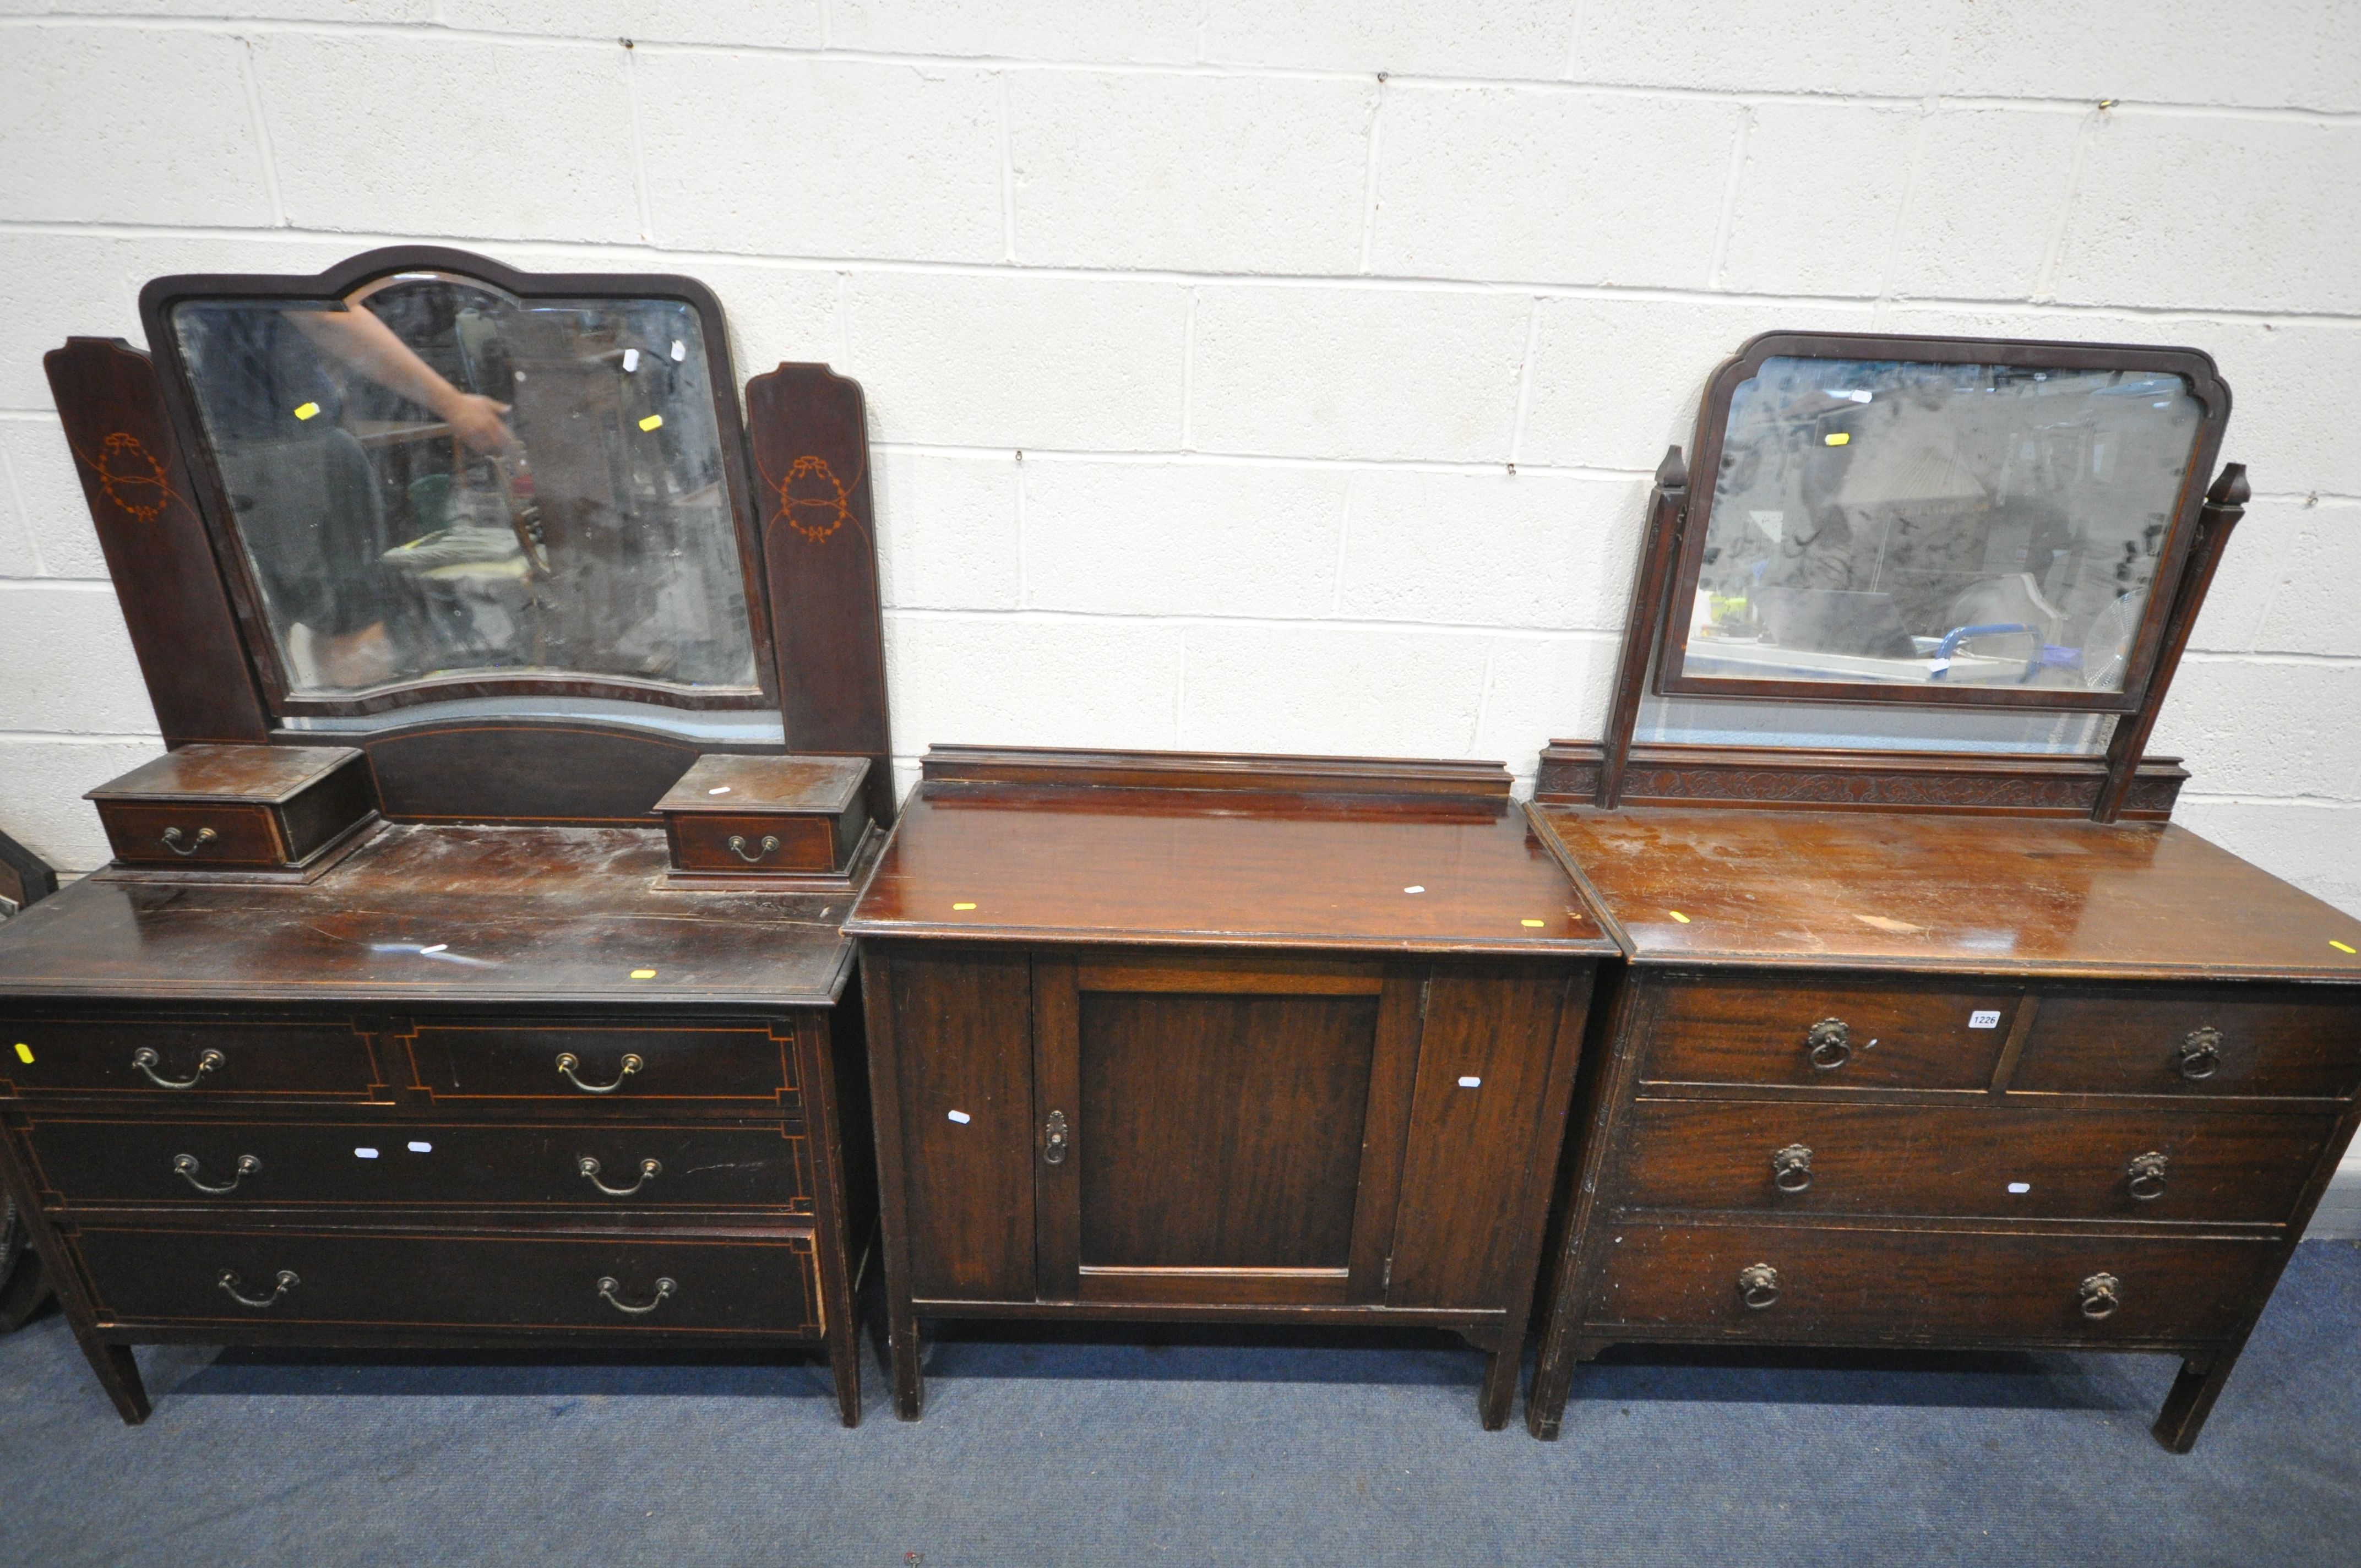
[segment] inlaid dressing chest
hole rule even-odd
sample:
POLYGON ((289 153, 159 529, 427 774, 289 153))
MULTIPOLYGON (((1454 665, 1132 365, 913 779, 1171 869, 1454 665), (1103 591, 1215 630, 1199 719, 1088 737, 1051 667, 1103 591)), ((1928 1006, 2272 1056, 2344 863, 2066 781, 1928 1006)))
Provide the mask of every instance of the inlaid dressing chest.
POLYGON ((825 1350, 845 1422, 860 1416, 854 1291, 873 1228, 861 1014, 846 916, 894 812, 861 392, 818 366, 784 366, 737 391, 718 302, 683 277, 529 276, 456 251, 410 248, 368 253, 319 276, 159 279, 141 297, 153 358, 117 342, 77 338, 48 357, 52 388, 170 752, 93 795, 116 861, 0 927, 0 1173, 50 1262, 73 1332, 126 1421, 148 1413, 130 1347, 138 1343, 825 1350))
POLYGON ((921 1319, 1202 1319, 1453 1329, 1489 1355, 1478 1408, 1488 1428, 1504 1424, 1514 1398, 1547 1206, 1597 962, 1615 951, 1528 827, 1499 763, 935 748, 850 927, 861 942, 877 1138, 892 1357, 899 1413, 919 1415, 921 1319))
POLYGON ((2173 1353, 2183 1362, 2154 1431, 2176 1453, 2190 1449, 2355 1128, 2361 1047, 2361 924, 2168 821, 2183 771, 2144 750, 2246 488, 2235 464, 2207 489, 2230 402, 2209 358, 2190 349, 1774 333, 1752 341, 1708 382, 1698 426, 1696 494, 1676 449, 1659 474, 1606 740, 1546 750, 1532 818, 1624 953, 1598 1005, 1529 1426, 1556 1437, 1577 1364, 1615 1342, 2111 1349, 2173 1353))

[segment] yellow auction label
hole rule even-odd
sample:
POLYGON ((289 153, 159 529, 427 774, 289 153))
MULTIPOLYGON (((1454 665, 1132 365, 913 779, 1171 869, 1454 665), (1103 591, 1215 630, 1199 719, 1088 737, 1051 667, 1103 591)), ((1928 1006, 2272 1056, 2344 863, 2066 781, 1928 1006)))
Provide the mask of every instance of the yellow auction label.
POLYGON ((1828 434, 1824 439, 1828 446, 1843 446, 1849 444, 1850 433, 1839 432, 1828 434))
POLYGON ((16 1044, 15 1050, 21 1062, 30 1065, 34 1062, 34 1055, 28 1045, 20 1042, 16 1044))
POLYGON ((663 416, 659 414, 650 414, 638 422, 638 426, 643 433, 654 431, 664 423, 663 416))
POLYGON ((307 421, 314 417, 321 411, 320 407, 315 401, 308 401, 293 409, 293 415, 299 421, 307 421))

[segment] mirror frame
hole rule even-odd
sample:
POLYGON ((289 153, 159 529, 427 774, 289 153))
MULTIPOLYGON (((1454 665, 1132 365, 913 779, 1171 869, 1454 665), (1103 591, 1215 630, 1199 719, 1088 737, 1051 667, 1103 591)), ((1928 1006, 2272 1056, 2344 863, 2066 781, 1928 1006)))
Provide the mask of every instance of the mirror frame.
POLYGON ((1663 696, 1833 703, 1892 703, 2129 714, 2139 710, 2157 663, 2198 515, 2225 432, 2231 396, 2210 355, 2189 348, 1968 337, 1777 331, 1756 335, 1718 367, 1706 385, 1694 438, 1690 496, 1662 616, 1662 636, 1653 668, 1654 691, 1663 696), (1997 365, 2037 369, 2163 372, 2182 377, 2202 411, 2120 692, 2080 692, 2057 688, 1926 685, 1839 680, 1752 679, 1685 675, 1689 621, 1670 608, 1692 603, 1702 567, 1730 406, 1737 390, 1773 357, 1997 365))
POLYGON ((139 313, 167 394, 164 400, 195 489, 194 501, 225 583, 247 653, 273 718, 368 716, 452 700, 516 696, 604 698, 686 710, 778 710, 773 620, 734 366, 722 307, 709 288, 686 276, 654 273, 527 273, 471 253, 444 247, 400 246, 371 250, 341 261, 320 274, 181 274, 153 279, 139 292, 139 313), (523 674, 464 674, 399 683, 345 697, 293 695, 197 403, 194 384, 171 322, 173 309, 189 301, 341 302, 366 287, 407 274, 453 274, 524 300, 660 300, 686 304, 696 313, 703 334, 725 486, 736 537, 756 681, 755 686, 697 693, 663 683, 585 673, 523 674))

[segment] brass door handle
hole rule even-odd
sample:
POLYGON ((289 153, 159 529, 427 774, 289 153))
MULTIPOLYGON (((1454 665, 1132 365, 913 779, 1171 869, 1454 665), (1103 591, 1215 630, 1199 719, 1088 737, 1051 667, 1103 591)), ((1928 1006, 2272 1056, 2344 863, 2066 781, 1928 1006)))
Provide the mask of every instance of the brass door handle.
POLYGON ((1806 1040, 1811 1065, 1817 1070, 1831 1070, 1844 1065, 1851 1054, 1849 1025, 1842 1020, 1830 1018, 1815 1023, 1807 1032, 1806 1040))
POLYGON ((662 1168, 659 1161, 652 1157, 642 1159, 639 1166, 639 1178, 630 1187, 611 1187, 600 1180, 601 1163, 593 1157, 582 1156, 577 1158, 577 1172, 602 1193, 617 1197, 628 1196, 638 1192, 649 1180, 661 1174, 662 1168))
POLYGON ((156 1071, 161 1061, 160 1054, 152 1047, 143 1047, 136 1050, 131 1064, 159 1087, 170 1090, 185 1090, 194 1087, 208 1074, 226 1068, 226 1058, 221 1050, 208 1047, 200 1053, 193 1074, 185 1080, 167 1080, 156 1071))
POLYGON ((174 1157, 170 1164, 171 1172, 180 1176, 195 1190, 210 1195, 226 1194, 236 1190, 245 1178, 258 1174, 261 1168, 259 1157, 250 1154, 238 1156, 235 1162, 234 1174, 229 1181, 221 1185, 208 1185, 199 1179, 200 1162, 195 1156, 183 1153, 174 1157))
POLYGON ((645 1064, 637 1053, 627 1053, 620 1059, 618 1077, 610 1082, 601 1085, 585 1083, 575 1071, 581 1064, 577 1055, 569 1051, 559 1054, 555 1059, 556 1070, 578 1090, 594 1094, 613 1093, 631 1076, 640 1071, 645 1064))
POLYGON ((193 856, 219 838, 216 830, 210 827, 200 828, 192 841, 183 848, 182 830, 177 827, 166 828, 161 836, 162 843, 176 854, 184 858, 193 856))
POLYGON ((742 835, 733 835, 727 839, 728 848, 742 861, 751 864, 759 863, 780 847, 780 840, 774 835, 766 835, 761 839, 757 852, 749 854, 746 848, 747 840, 742 835))
POLYGON ((281 1269, 275 1275, 275 1288, 267 1297, 256 1298, 247 1296, 240 1290, 238 1277, 235 1271, 225 1271, 217 1281, 219 1288, 239 1304, 253 1309, 261 1310, 272 1307, 290 1291, 300 1285, 300 1279, 293 1271, 281 1269))
POLYGON ((2176 1048, 2177 1064, 2182 1078, 2200 1081, 2213 1076, 2223 1065, 2223 1035, 2218 1029, 2209 1025, 2191 1030, 2176 1048))
POLYGON ((1049 1116, 1046 1128, 1043 1157, 1046 1163, 1053 1165, 1061 1164, 1066 1157, 1069 1146, 1068 1125, 1062 1112, 1053 1110, 1049 1116))
POLYGON ((1738 1284, 1744 1305, 1751 1310, 1762 1310, 1773 1306, 1779 1299, 1780 1286, 1777 1269, 1767 1264, 1755 1264, 1740 1270, 1738 1284))
POLYGON ((1772 1159, 1775 1186, 1780 1191, 1794 1194, 1807 1190, 1812 1183, 1811 1149, 1799 1144, 1792 1144, 1773 1153, 1772 1159))
POLYGON ((2152 1151, 2133 1157, 2126 1168, 2130 1195, 2136 1201, 2153 1201, 2165 1195, 2169 1157, 2162 1153, 2152 1151))
POLYGON ((616 1293, 620 1288, 620 1282, 613 1277, 603 1277, 596 1283, 598 1296, 618 1310, 630 1315, 644 1315, 653 1312, 678 1289, 675 1281, 668 1277, 660 1277, 655 1282, 653 1299, 644 1305, 631 1305, 621 1300, 616 1293))
POLYGON ((2087 1320, 2098 1321, 2111 1317, 2121 1305, 2121 1281, 2110 1273, 2101 1272, 2086 1277, 2078 1288, 2078 1299, 2081 1313, 2087 1320))

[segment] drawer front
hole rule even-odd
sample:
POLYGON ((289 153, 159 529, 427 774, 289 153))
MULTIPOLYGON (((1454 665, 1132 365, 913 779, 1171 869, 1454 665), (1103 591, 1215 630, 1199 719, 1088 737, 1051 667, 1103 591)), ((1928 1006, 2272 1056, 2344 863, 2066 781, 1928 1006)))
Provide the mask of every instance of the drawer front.
POLYGON ((2155 987, 2127 992, 2074 992, 2043 997, 2010 1086, 2013 1091, 2223 1096, 2351 1097, 2361 1072, 2361 995, 2350 990, 2302 993, 2230 987, 2155 987))
POLYGON ((141 1228, 129 1225, 82 1227, 77 1242, 102 1313, 120 1321, 147 1323, 322 1324, 648 1332, 755 1332, 815 1337, 821 1330, 813 1244, 810 1231, 676 1234, 662 1236, 533 1233, 452 1235, 357 1231, 141 1228))
POLYGON ((1769 1339, 1955 1341, 1990 1339, 2069 1342, 2209 1341, 2234 1333, 2281 1250, 2276 1242, 1817 1229, 1773 1226, 1654 1226, 1609 1223, 1602 1241, 1603 1263, 1587 1315, 1592 1323, 1723 1332, 1769 1339))
POLYGON ((288 861, 269 809, 261 806, 205 803, 169 804, 101 802, 97 805, 114 855, 121 862, 148 866, 269 868, 283 865, 288 861))
POLYGON ((679 865, 687 870, 752 873, 765 872, 829 872, 836 867, 835 830, 832 819, 768 816, 729 817, 683 813, 673 819, 679 865))
POLYGON ((1989 1087, 2020 997, 2015 991, 1962 986, 1927 991, 1875 983, 1697 980, 1667 982, 1655 997, 1642 1077, 1647 1081, 1763 1083, 1839 1089, 1978 1090, 1989 1087))
POLYGON ((93 1021, 25 1019, 0 1023, 0 1087, 27 1097, 50 1094, 116 1094, 165 1104, 182 1100, 299 1097, 367 1099, 378 1080, 368 1040, 348 1023, 93 1021))
POLYGON ((313 1205, 577 1206, 631 1209, 761 1207, 809 1214, 813 1190, 807 1139, 774 1124, 767 1127, 641 1125, 603 1121, 563 1126, 365 1122, 325 1124, 226 1120, 116 1121, 37 1116, 27 1133, 42 1190, 61 1205, 196 1205, 279 1207, 313 1205))
POLYGON ((583 1104, 675 1106, 696 1101, 758 1114, 801 1110, 792 1038, 763 1025, 656 1026, 618 1028, 456 1024, 419 1025, 408 1042, 418 1085, 436 1102, 468 1103, 490 1101, 555 1101, 583 1104))
POLYGON ((2334 1135, 2335 1119, 2174 1108, 2069 1111, 2002 1102, 1970 1106, 1642 1100, 1632 1109, 1620 1208, 1979 1218, 2285 1223, 2334 1135))

